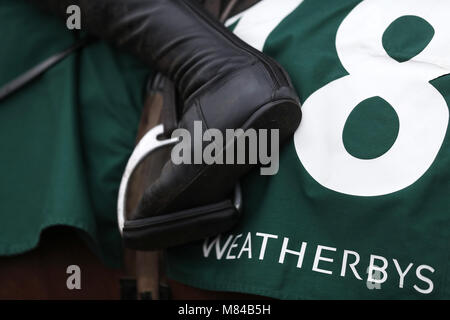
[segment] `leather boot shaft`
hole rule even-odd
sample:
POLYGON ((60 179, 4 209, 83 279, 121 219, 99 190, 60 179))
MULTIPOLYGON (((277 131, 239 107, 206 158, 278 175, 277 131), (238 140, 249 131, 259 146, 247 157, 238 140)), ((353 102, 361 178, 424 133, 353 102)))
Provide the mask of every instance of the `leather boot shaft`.
POLYGON ((62 17, 67 17, 67 6, 74 5, 80 6, 82 29, 118 47, 123 48, 139 58, 149 66, 157 69, 169 77, 176 85, 183 99, 187 99, 212 78, 216 78, 222 74, 228 74, 254 63, 257 58, 253 49, 229 32, 193 0, 58 0, 30 0, 62 17))
MULTIPOLYGON (((288 76, 276 62, 248 45, 233 34, 191 0, 41 0, 40 3, 65 18, 67 5, 78 5, 81 10, 82 29, 128 51, 170 78, 181 95, 182 111, 177 120, 179 128, 187 130, 191 140, 190 146, 201 145, 202 149, 206 141, 196 142, 195 124, 201 122, 201 136, 207 129, 218 129, 222 134, 228 129, 253 130, 258 133, 260 129, 274 129, 279 131, 279 144, 286 142, 298 127, 301 119, 301 111, 297 95, 292 87, 288 76)), ((156 180, 147 187, 136 209, 131 212, 123 226, 123 236, 127 246, 148 249, 161 248, 188 242, 225 231, 237 222, 240 215, 239 209, 217 211, 216 204, 222 204, 236 188, 238 181, 254 167, 261 163, 227 164, 218 163, 210 164, 205 162, 176 164, 168 159, 156 180), (215 208, 213 212, 204 213, 205 206, 215 208), (193 207, 201 209, 192 211, 193 207)), ((223 155, 234 149, 237 137, 232 136, 229 141, 214 142, 217 147, 216 154, 223 155)), ((194 153, 196 148, 189 147, 188 153, 194 153)))

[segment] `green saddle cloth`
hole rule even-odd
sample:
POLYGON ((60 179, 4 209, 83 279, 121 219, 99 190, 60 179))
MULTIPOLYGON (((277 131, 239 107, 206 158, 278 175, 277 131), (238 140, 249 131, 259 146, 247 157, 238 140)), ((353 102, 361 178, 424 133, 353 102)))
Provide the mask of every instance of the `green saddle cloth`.
POLYGON ((194 244, 170 250, 168 256, 169 276, 184 283, 211 290, 244 292, 278 298, 299 299, 411 299, 450 298, 450 135, 448 131, 450 96, 450 21, 441 17, 441 12, 450 12, 450 1, 368 0, 265 0, 229 22, 235 33, 252 45, 270 55, 282 64, 289 73, 302 101, 303 120, 292 140, 280 153, 280 171, 274 176, 260 176, 257 169, 243 181, 244 219, 232 232, 194 244))
MULTIPOLYGON (((260 176, 256 170, 243 180, 244 218, 234 230, 213 238, 168 250, 168 276, 184 283, 206 289, 244 292, 278 298, 307 299, 317 298, 404 299, 450 298, 450 138, 448 128, 450 96, 449 22, 438 13, 450 12, 450 2, 438 0, 420 1, 400 0, 265 0, 228 22, 234 31, 247 42, 277 59, 289 73, 302 101, 304 118, 292 141, 280 153, 280 171, 274 176, 260 176)), ((142 104, 142 92, 147 71, 134 60, 99 43, 85 49, 64 61, 18 93, 0 104, 0 215, 0 254, 7 255, 21 253, 36 246, 41 230, 52 225, 66 225, 78 228, 104 262, 120 264, 121 244, 116 225, 116 198, 120 176, 133 147, 142 104)), ((5 1, 0 3, 0 26, 3 30, 0 54, 0 84, 7 82, 52 54, 74 44, 74 33, 64 29, 60 22, 42 15, 21 1, 5 1)))
MULTIPOLYGON (((19 254, 31 249, 37 245, 41 231, 51 226, 62 225, 76 227, 105 263, 114 266, 121 266, 122 247, 116 221, 116 201, 119 182, 128 157, 133 148, 143 100, 144 86, 149 70, 128 56, 101 43, 96 43, 70 56, 35 81, 0 103, 0 255, 19 254)), ((0 86, 8 82, 50 56, 67 48, 76 42, 76 33, 65 28, 64 22, 42 13, 23 1, 0 1, 0 12, 1 45, 0 52, 0 86)))

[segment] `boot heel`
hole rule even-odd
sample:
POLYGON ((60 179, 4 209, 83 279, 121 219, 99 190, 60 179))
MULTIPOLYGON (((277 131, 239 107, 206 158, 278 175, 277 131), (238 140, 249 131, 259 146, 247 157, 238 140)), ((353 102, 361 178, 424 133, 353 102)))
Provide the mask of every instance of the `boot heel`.
POLYGON ((302 117, 301 109, 297 101, 288 99, 282 99, 268 103, 260 108, 247 120, 243 126, 244 130, 251 128, 256 129, 279 129, 280 137, 280 144, 281 144, 291 137, 295 131, 297 129, 302 117))

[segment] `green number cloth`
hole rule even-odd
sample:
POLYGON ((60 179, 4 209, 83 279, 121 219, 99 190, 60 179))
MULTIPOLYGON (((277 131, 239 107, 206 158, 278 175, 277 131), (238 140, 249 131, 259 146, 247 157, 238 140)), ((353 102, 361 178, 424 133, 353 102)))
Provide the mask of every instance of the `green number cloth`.
POLYGON ((285 0, 265 0, 229 22, 235 33, 249 43, 278 60, 289 73, 302 101, 303 120, 293 139, 281 152, 279 173, 274 176, 260 176, 256 170, 243 181, 244 219, 232 232, 194 244, 170 250, 168 254, 169 276, 185 283, 210 290, 235 291, 289 299, 407 299, 450 298, 449 251, 450 217, 450 138, 448 130, 450 95, 450 22, 442 12, 450 12, 450 1, 370 0, 285 0))

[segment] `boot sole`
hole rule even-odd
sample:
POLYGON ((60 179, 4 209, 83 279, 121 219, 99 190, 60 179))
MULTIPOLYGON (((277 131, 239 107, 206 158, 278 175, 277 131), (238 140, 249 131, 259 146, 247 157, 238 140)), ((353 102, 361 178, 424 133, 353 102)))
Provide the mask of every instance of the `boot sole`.
MULTIPOLYGON (((227 200, 214 204, 148 218, 126 221, 123 230, 123 238, 126 247, 141 250, 157 250, 188 243, 216 235, 229 230, 240 220, 241 212, 235 208, 231 200, 227 200)), ((284 128, 280 132, 280 145, 293 135, 301 119, 301 110, 299 104, 292 100, 283 99, 269 103, 263 106, 248 119, 241 129, 267 129, 284 128), (298 109, 294 115, 293 108, 298 109)), ((248 170, 256 165, 248 165, 248 170)))

